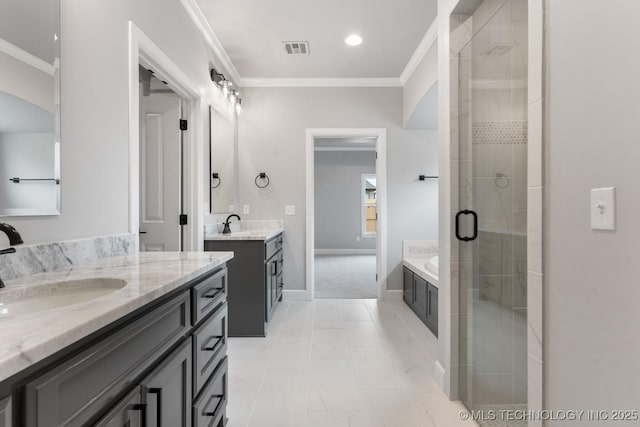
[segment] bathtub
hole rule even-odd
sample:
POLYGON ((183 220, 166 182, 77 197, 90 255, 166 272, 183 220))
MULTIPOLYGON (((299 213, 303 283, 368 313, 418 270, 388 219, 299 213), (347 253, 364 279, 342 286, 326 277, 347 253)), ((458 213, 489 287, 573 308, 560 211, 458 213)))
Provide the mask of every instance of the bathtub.
POLYGON ((437 276, 438 274, 438 263, 439 258, 437 255, 427 259, 425 263, 425 268, 429 271, 433 273, 437 276))

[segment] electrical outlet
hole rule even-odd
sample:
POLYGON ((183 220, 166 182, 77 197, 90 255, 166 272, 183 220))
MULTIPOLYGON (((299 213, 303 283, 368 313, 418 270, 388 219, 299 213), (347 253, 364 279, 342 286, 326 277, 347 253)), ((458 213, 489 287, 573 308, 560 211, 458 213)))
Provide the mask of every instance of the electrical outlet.
POLYGON ((249 215, 250 213, 250 205, 246 204, 244 205, 243 206, 243 214, 245 215, 249 215))
POLYGON ((289 215, 291 216, 295 215, 295 206, 293 205, 286 205, 285 208, 285 215, 289 215))
POLYGON ((356 236, 356 242, 360 242, 361 238, 360 236, 356 236))
POLYGON ((234 204, 230 204, 229 207, 228 211, 231 212, 235 212, 235 206, 234 204))

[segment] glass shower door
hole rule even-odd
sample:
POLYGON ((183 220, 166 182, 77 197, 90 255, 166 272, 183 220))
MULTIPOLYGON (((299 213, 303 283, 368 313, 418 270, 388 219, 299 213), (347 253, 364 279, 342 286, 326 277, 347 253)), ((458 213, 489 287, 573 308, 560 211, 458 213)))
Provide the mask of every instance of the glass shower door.
POLYGON ((458 61, 459 85, 459 178, 460 182, 459 211, 455 218, 460 254, 460 328, 459 357, 460 367, 459 388, 461 398, 470 410, 526 409, 527 400, 526 255, 527 165, 527 41, 526 0, 507 0, 480 30, 474 29, 475 36, 459 53, 458 61))

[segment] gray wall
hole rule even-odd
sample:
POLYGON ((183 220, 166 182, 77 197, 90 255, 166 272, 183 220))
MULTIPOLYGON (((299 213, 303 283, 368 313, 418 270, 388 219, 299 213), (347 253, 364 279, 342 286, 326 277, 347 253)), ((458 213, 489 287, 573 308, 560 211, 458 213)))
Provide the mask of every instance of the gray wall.
POLYGON ((61 177, 62 182, 61 195, 62 215, 58 217, 47 217, 7 220, 20 230, 26 243, 33 243, 128 232, 128 139, 129 135, 128 76, 128 21, 131 20, 156 43, 205 94, 213 91, 208 68, 217 62, 179 1, 175 0, 96 0, 89 2, 78 0, 64 0, 61 5, 61 177))
MULTIPOLYGON (((634 77, 640 75, 640 56, 636 54, 640 31, 637 20, 640 15, 640 1, 620 0, 605 3, 597 0, 547 1, 548 55, 547 94, 545 164, 544 258, 545 263, 544 402, 547 409, 637 409, 640 386, 637 373, 640 350, 637 338, 640 319, 637 257, 640 252, 640 199, 638 195, 640 146, 638 139, 640 132, 640 82, 634 77), (616 232, 597 232, 590 229, 590 188, 615 186, 617 193, 616 232)), ((548 426, 565 426, 563 422, 547 422, 548 426)), ((595 425, 609 426, 615 423, 606 421, 595 425)))
POLYGON ((239 135, 241 204, 251 204, 251 215, 244 215, 248 219, 283 219, 285 224, 285 255, 289 261, 285 265, 286 289, 305 289, 305 132, 307 128, 359 128, 366 127, 387 128, 388 184, 388 283, 390 289, 401 289, 402 278, 400 272, 402 239, 436 239, 437 232, 436 184, 417 182, 419 173, 430 173, 437 163, 437 150, 436 133, 432 131, 410 131, 402 129, 402 88, 244 88, 246 107, 239 123, 239 135), (413 224, 410 220, 417 198, 410 188, 422 192, 427 200, 432 196, 431 215, 415 215, 418 219, 413 224), (265 189, 255 188, 254 179, 259 171, 266 171, 271 178, 271 185, 265 189), (296 216, 284 216, 284 205, 296 205, 296 216))
POLYGON ((314 158, 315 186, 314 192, 315 200, 315 249, 376 249, 376 237, 362 237, 362 212, 361 175, 365 173, 375 174, 375 152, 357 151, 348 152, 344 151, 337 152, 317 151, 314 158))

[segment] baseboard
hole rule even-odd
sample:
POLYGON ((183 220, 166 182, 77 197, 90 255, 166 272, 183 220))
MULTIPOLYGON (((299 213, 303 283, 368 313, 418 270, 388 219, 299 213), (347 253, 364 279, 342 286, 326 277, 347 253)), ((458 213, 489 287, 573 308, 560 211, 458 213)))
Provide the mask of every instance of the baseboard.
POLYGON ((315 255, 376 255, 376 249, 315 249, 314 252, 315 255))
POLYGON ((283 290, 283 301, 305 301, 309 300, 307 290, 285 290, 287 289, 283 290))
POLYGON ((441 390, 445 390, 445 376, 446 372, 444 368, 438 360, 437 359, 434 363, 434 376, 437 383, 440 386, 441 390))
POLYGON ((403 291, 401 290, 386 290, 386 292, 383 296, 383 300, 394 301, 402 301, 403 295, 403 291))

